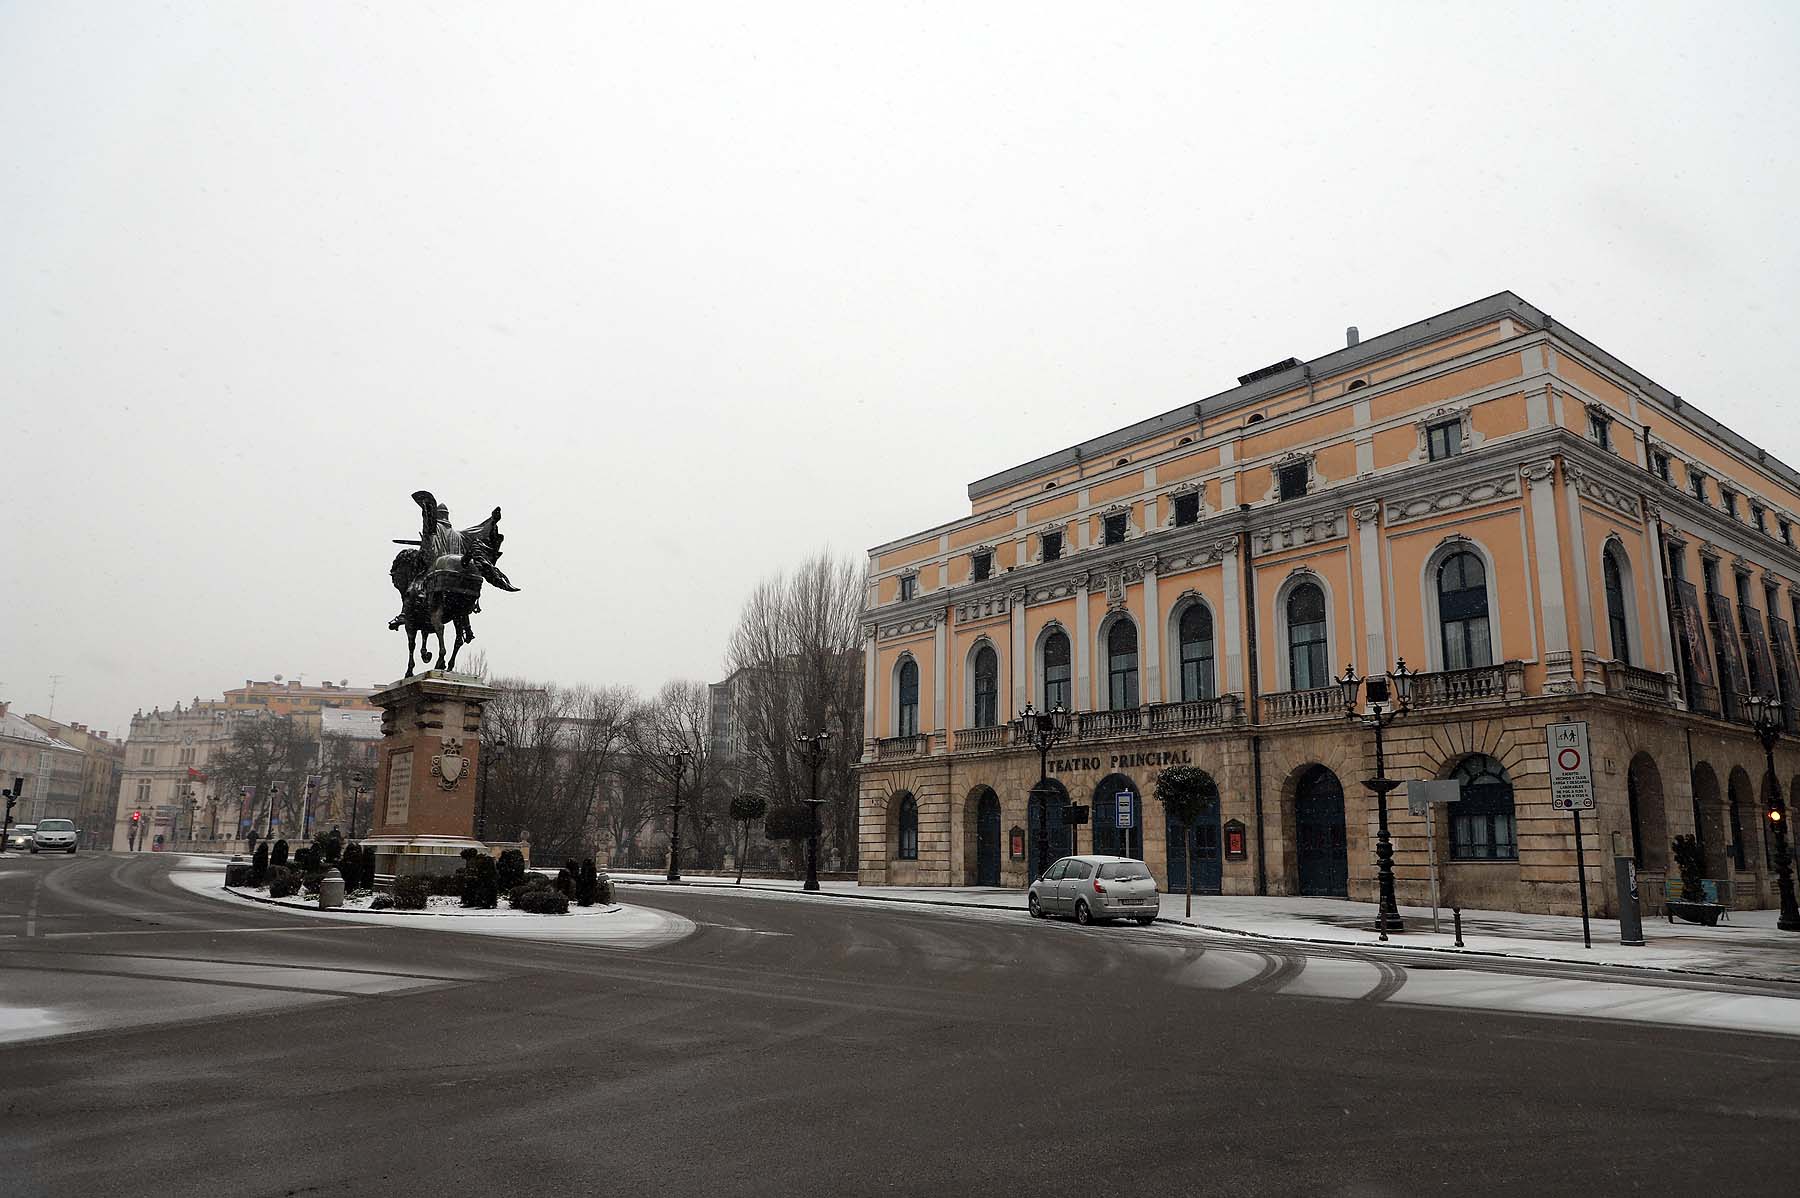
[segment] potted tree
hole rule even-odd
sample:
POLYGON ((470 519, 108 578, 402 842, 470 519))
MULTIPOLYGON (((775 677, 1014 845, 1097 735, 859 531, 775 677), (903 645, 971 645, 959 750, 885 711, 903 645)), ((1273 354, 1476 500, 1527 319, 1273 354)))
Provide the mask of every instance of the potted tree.
POLYGON ((1162 771, 1156 782, 1156 797, 1164 804, 1165 808, 1184 828, 1183 845, 1186 885, 1185 917, 1191 917, 1194 875, 1193 862, 1194 828, 1216 793, 1209 777, 1204 771, 1192 766, 1173 766, 1162 771))
POLYGON ((1682 880, 1681 899, 1668 902, 1670 913, 1685 921, 1710 927, 1716 925, 1725 909, 1721 903, 1707 901, 1702 883, 1704 869, 1703 854, 1696 836, 1690 834, 1676 836, 1672 843, 1672 850, 1682 880))

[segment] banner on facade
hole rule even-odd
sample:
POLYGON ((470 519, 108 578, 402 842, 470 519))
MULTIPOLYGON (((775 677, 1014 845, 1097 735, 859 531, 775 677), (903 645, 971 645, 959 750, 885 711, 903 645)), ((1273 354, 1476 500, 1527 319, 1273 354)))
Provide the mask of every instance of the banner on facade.
POLYGON ((1769 642, 1765 632, 1760 611, 1746 604, 1740 604, 1740 612, 1746 633, 1752 683, 1757 693, 1773 697, 1776 693, 1776 685, 1769 642))
POLYGON ((1790 709, 1800 698, 1800 691, 1796 691, 1795 648, 1790 628, 1787 622, 1778 616, 1770 615, 1770 619, 1777 674, 1781 684, 1781 694, 1787 698, 1790 709))
POLYGON ((1717 685, 1703 629, 1704 623, 1697 591, 1692 582, 1685 579, 1671 579, 1675 596, 1679 629, 1688 650, 1691 681, 1698 687, 1713 688, 1717 685))
POLYGON ((1748 694, 1748 682, 1741 643, 1737 634, 1734 605, 1727 596, 1715 592, 1708 595, 1713 634, 1719 649, 1722 670, 1725 675, 1723 686, 1734 699, 1748 694))

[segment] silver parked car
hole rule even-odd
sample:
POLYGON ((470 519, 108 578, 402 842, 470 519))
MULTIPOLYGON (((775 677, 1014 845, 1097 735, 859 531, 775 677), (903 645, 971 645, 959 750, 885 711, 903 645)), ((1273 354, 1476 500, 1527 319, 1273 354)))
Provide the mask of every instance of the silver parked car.
POLYGON ((62 851, 72 854, 76 851, 77 829, 71 820, 64 818, 49 818, 41 821, 36 825, 32 835, 31 852, 35 854, 40 851, 62 851))
POLYGON ((35 824, 15 824, 7 831, 4 848, 9 849, 25 849, 30 847, 35 829, 35 824))
POLYGON ((1160 899, 1155 881, 1142 860, 1110 856, 1073 856, 1058 860, 1028 888, 1028 905, 1032 916, 1069 915, 1083 925, 1102 919, 1131 918, 1142 924, 1150 924, 1160 912, 1160 899))

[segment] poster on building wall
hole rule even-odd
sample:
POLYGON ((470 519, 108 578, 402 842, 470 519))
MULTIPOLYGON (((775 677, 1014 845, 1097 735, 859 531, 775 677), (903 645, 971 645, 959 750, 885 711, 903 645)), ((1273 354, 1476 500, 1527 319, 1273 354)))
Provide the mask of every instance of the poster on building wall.
POLYGON ((1722 670, 1725 675, 1723 682, 1727 693, 1733 696, 1747 695, 1749 688, 1741 643, 1738 637, 1733 602, 1726 596, 1716 592, 1708 595, 1714 637, 1719 649, 1722 670))
POLYGON ((1769 642, 1764 629, 1761 612, 1747 605, 1739 605, 1746 635, 1753 684, 1757 693, 1772 695, 1777 693, 1769 642))
POLYGON ((1787 622, 1778 616, 1770 615, 1770 622, 1774 647, 1776 667, 1783 693, 1791 707, 1800 697, 1800 691, 1796 691, 1795 649, 1790 628, 1787 622))
POLYGON ((1675 578, 1672 582, 1675 595, 1680 630, 1688 650, 1691 681, 1698 687, 1713 688, 1717 685, 1703 629, 1704 623, 1696 588, 1689 580, 1675 578))

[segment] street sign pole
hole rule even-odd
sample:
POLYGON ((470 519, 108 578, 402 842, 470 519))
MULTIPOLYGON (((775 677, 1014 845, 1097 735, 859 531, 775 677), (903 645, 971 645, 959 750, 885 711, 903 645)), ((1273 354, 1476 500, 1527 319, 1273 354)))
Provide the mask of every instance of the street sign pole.
POLYGON ((1426 812, 1427 820, 1429 872, 1431 900, 1433 912, 1433 930, 1435 934, 1440 932, 1438 873, 1435 845, 1435 830, 1434 805, 1427 804, 1426 812))
POLYGON ((1553 809, 1569 810, 1574 818, 1577 869, 1585 947, 1592 948, 1585 872, 1585 855, 1582 842, 1581 811, 1595 808, 1587 725, 1583 720, 1547 725, 1546 737, 1552 805, 1553 809))

